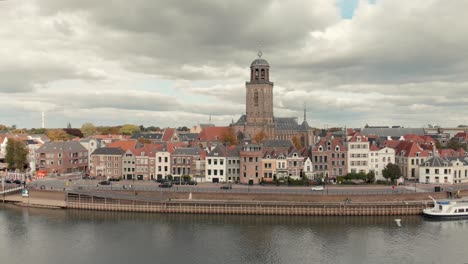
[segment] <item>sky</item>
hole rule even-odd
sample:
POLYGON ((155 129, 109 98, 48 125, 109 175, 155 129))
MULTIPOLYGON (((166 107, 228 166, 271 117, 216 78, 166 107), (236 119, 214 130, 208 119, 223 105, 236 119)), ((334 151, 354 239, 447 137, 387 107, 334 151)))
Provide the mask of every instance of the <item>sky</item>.
POLYGON ((419 0, 268 0, 261 1, 167 0, 99 1, 91 0, 0 0, 0 97, 0 124, 28 128, 41 127, 41 112, 45 112, 47 128, 66 127, 67 123, 79 128, 85 122, 103 125, 131 124, 165 127, 192 126, 210 121, 221 127, 237 120, 245 111, 245 83, 249 77, 249 67, 260 48, 270 65, 270 78, 274 83, 274 114, 279 117, 296 117, 302 122, 305 103, 308 123, 314 127, 362 127, 366 125, 399 125, 407 127, 425 127, 429 124, 450 127, 468 123, 468 23, 466 19, 467 1, 419 0))

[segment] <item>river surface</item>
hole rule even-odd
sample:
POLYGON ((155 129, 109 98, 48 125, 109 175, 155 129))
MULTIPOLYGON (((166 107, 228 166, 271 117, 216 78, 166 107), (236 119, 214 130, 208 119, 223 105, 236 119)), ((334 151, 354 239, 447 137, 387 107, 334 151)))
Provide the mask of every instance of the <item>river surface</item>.
POLYGON ((393 217, 302 217, 266 216, 197 215, 124 213, 72 210, 57 210, 26 208, 6 206, 0 208, 0 263, 5 264, 27 263, 42 264, 107 263, 111 264, 128 263, 192 263, 196 264, 225 263, 383 263, 468 263, 468 221, 429 222, 418 216, 400 217, 402 226, 398 227, 393 217))

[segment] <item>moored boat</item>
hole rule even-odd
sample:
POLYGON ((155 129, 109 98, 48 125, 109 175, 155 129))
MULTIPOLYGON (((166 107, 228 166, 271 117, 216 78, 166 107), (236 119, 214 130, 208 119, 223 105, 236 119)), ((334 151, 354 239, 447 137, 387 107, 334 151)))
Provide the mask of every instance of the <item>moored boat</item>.
POLYGON ((434 208, 429 208, 423 209, 423 215, 429 218, 445 220, 456 219, 461 219, 468 218, 468 201, 464 200, 453 200, 437 201, 430 196, 429 196, 434 202, 434 208))

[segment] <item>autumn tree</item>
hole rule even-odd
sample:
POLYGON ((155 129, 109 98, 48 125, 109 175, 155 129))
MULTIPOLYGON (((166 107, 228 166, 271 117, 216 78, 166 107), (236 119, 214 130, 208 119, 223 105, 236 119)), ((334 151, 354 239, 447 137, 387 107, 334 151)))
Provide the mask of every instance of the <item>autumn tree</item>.
POLYGON ((233 130, 231 128, 228 133, 227 131, 224 135, 223 133, 223 139, 222 137, 223 142, 229 143, 227 144, 229 145, 237 145, 238 143, 237 138, 233 130))
POLYGON ((62 129, 53 129, 47 131, 46 134, 49 139, 53 141, 65 141, 71 139, 72 136, 68 134, 62 129))
POLYGON ((22 171, 24 170, 25 166, 27 163, 27 156, 29 151, 28 150, 25 143, 19 140, 13 139, 14 138, 9 138, 7 143, 5 160, 8 166, 8 169, 18 169, 22 171))
POLYGON ((84 123, 81 127, 81 131, 85 137, 87 137, 93 135, 97 133, 97 128, 92 123, 86 122, 88 123, 84 123))
POLYGON ((262 143, 264 139, 265 140, 267 138, 267 134, 262 130, 263 131, 258 132, 254 137, 253 139, 258 143, 262 143))
POLYGON ((121 127, 119 126, 116 126, 112 127, 98 127, 97 130, 98 134, 103 135, 115 135, 120 134, 120 131, 121 127))
POLYGON ((298 150, 302 149, 303 147, 301 143, 299 138, 295 136, 293 136, 292 141, 293 144, 296 148, 298 150))
POLYGON ((132 124, 124 124, 120 129, 120 134, 125 135, 132 135, 140 132, 140 127, 132 124))

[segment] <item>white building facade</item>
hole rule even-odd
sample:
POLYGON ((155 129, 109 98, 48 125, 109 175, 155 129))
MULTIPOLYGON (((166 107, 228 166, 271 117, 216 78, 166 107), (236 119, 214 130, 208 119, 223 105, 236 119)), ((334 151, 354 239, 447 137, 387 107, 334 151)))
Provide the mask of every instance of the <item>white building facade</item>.
POLYGON ((395 163, 395 150, 391 148, 385 147, 381 149, 375 148, 377 147, 372 146, 370 151, 369 152, 369 171, 374 171, 376 180, 385 180, 385 179, 382 174, 382 170, 390 163, 395 163))

